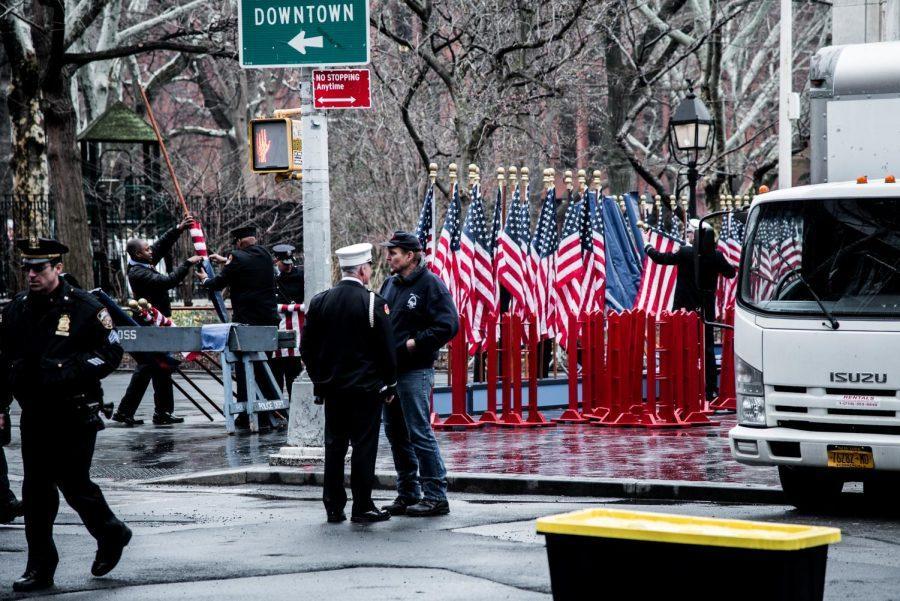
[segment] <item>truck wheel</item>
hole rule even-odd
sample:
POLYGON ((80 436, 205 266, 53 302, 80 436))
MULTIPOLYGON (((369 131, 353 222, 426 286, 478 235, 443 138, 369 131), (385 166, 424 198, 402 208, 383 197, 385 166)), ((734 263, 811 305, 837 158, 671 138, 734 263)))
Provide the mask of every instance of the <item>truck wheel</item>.
POLYGON ((822 469, 788 466, 779 466, 779 475, 782 487, 789 503, 798 509, 805 511, 813 511, 834 508, 840 496, 844 482, 822 469))
POLYGON ((900 474, 894 473, 879 473, 871 476, 863 482, 865 500, 868 505, 878 511, 889 513, 895 516, 900 510, 897 506, 897 500, 900 495, 900 474))

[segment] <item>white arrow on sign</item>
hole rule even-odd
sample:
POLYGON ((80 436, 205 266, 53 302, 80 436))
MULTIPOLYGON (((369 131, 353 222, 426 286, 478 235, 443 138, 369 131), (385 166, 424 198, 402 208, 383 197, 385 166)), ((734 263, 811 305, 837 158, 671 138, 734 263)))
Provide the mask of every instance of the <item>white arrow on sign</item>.
POLYGON ((321 36, 306 38, 306 32, 302 30, 287 43, 301 54, 306 54, 307 47, 322 48, 323 46, 323 37, 321 36))
POLYGON ((338 102, 343 103, 343 102, 352 103, 358 100, 354 97, 347 98, 323 98, 318 101, 324 103, 330 103, 328 102, 334 103, 338 102))

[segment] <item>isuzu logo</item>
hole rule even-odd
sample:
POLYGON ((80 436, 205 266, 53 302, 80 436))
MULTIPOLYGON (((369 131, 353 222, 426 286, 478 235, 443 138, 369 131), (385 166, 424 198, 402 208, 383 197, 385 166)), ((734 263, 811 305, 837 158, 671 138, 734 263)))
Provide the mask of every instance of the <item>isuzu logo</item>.
POLYGON ((887 380, 887 373, 859 372, 830 372, 830 381, 836 383, 871 383, 884 384, 887 380))

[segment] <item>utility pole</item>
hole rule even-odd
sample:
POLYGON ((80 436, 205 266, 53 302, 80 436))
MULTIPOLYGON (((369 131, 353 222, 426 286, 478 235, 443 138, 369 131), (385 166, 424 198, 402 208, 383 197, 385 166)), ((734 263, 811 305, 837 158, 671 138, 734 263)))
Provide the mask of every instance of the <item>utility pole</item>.
POLYGON ((781 0, 780 29, 779 78, 778 127, 778 171, 779 189, 785 189, 792 186, 792 125, 791 120, 793 112, 792 105, 792 46, 792 0, 781 0))

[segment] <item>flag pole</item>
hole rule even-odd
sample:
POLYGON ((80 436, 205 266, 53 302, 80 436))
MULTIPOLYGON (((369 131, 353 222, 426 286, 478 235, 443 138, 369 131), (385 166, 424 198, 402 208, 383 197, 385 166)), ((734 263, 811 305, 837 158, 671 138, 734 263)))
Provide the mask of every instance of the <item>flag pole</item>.
POLYGON ((436 182, 438 166, 437 163, 429 163, 429 174, 431 197, 432 202, 431 209, 431 260, 433 261, 436 253, 437 245, 437 236, 436 221, 437 217, 436 206, 436 197, 434 194, 434 187, 436 182))
POLYGON ((156 137, 169 172, 172 179, 176 196, 180 203, 184 211, 185 217, 189 216, 190 213, 183 195, 161 133, 153 112, 150 102, 143 87, 139 85, 138 87, 146 108, 149 120, 156 137))

